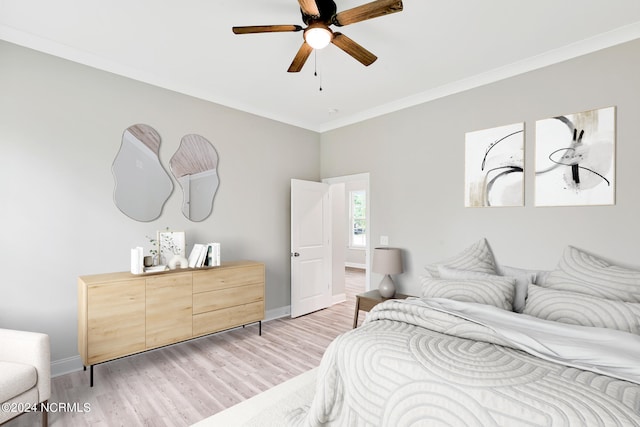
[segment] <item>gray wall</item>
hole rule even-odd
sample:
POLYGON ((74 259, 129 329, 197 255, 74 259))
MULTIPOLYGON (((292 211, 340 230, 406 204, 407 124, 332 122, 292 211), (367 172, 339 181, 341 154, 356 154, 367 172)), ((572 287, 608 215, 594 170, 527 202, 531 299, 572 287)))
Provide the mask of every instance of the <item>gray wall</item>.
MULTIPOLYGON (((637 186, 640 181, 640 137, 638 131, 640 115, 640 40, 631 42, 495 83, 325 133, 321 137, 321 173, 323 177, 346 175, 362 171, 370 172, 371 242, 379 242, 379 235, 389 235, 391 246, 405 248, 405 273, 396 277, 401 291, 419 293, 418 277, 424 265, 454 254, 483 237, 487 238, 499 263, 530 268, 550 269, 555 266, 565 246, 570 244, 629 265, 639 265, 640 227, 636 224, 640 210, 640 193, 637 186), (534 157, 536 120, 608 106, 617 106, 617 202, 615 206, 534 208, 534 157), (464 140, 466 132, 525 121, 526 168, 525 181, 525 208, 464 208, 464 140)), ((372 283, 378 283, 381 276, 373 274, 372 283)))
MULTIPOLYGON (((640 40, 320 135, 182 95, 5 43, 0 41, 0 187, 2 191, 0 257, 3 275, 0 303, 0 327, 42 331, 51 334, 53 362, 76 358, 76 279, 78 275, 129 270, 129 248, 147 244, 145 236, 165 227, 186 232, 188 249, 194 242, 221 241, 224 259, 256 259, 267 263, 267 310, 277 311, 289 305, 289 191, 291 178, 312 180, 370 172, 370 241, 379 242, 380 235, 390 236, 390 245, 405 248, 406 273, 396 278, 403 292, 417 293, 417 277, 423 265, 453 254, 482 237, 487 237, 500 263, 535 268, 553 268, 566 244, 572 244, 630 265, 638 265, 640 194, 635 187, 640 180, 640 139, 635 129, 640 115, 640 40), (134 123, 146 123, 156 128, 162 137, 161 159, 165 167, 183 135, 197 132, 210 140, 218 150, 220 185, 211 218, 199 223, 189 222, 180 213, 181 194, 177 186, 158 221, 139 223, 124 216, 112 203, 113 181, 110 169, 124 129, 134 123), (548 208, 533 208, 533 161, 535 120, 612 105, 617 106, 617 202, 615 206, 548 208), (526 122, 526 206, 521 208, 464 209, 464 132, 517 122, 526 122)), ((381 278, 374 274, 371 280, 376 284, 381 278)))
POLYGON ((2 296, 0 300, 0 327, 42 331, 51 335, 53 362, 77 357, 76 330, 76 280, 79 275, 130 270, 130 248, 137 246, 149 247, 146 237, 165 227, 186 232, 188 251, 195 242, 219 241, 222 245, 222 260, 251 259, 265 262, 267 267, 266 309, 277 310, 289 306, 290 278, 289 246, 290 242, 290 178, 319 180, 319 137, 316 133, 244 113, 22 48, 0 41, 0 185, 2 197, 0 212, 1 236, 2 296), (165 167, 185 134, 196 133, 210 140, 218 152, 220 185, 211 216, 202 223, 189 222, 181 213, 182 192, 177 184, 159 219, 148 223, 136 222, 120 212, 112 201, 114 182, 110 169, 125 129, 134 123, 145 123, 154 127, 162 137, 160 158, 165 167))

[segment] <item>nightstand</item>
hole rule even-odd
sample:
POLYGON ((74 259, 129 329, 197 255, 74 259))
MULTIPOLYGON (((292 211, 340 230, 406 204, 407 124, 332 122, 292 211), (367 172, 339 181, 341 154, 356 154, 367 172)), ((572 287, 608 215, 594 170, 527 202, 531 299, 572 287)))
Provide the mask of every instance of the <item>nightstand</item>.
POLYGON ((360 294, 356 295, 356 301, 353 328, 356 328, 358 323, 358 318, 360 310, 368 312, 376 305, 384 301, 391 299, 405 299, 409 297, 409 295, 399 294, 401 293, 396 293, 393 297, 389 298, 382 297, 377 289, 360 294))

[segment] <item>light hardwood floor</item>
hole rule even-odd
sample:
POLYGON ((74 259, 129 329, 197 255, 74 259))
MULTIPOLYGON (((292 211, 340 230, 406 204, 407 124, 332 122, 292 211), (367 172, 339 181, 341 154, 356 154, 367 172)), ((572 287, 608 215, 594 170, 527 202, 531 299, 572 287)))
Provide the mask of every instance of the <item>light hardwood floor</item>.
MULTIPOLYGON (((328 344, 338 335, 352 328, 356 294, 364 291, 365 284, 364 270, 346 268, 346 302, 295 319, 285 318, 264 322, 262 336, 258 336, 258 325, 252 325, 95 366, 94 371, 94 387, 90 389, 88 372, 80 371, 52 378, 52 395, 49 402, 55 405, 79 406, 90 405, 90 412, 62 411, 49 413, 49 425, 56 427, 93 426, 188 426, 317 366, 328 344)), ((9 422, 2 427, 23 427, 40 425, 40 414, 27 413, 9 422)), ((361 313, 359 323, 366 317, 361 313)))

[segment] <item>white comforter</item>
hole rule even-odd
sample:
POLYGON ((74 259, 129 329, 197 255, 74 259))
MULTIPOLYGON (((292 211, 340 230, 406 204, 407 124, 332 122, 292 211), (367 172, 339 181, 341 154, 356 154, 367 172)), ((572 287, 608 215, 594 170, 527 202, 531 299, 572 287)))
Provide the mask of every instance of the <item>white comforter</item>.
POLYGON ((640 426, 640 337, 615 331, 558 324, 475 304, 438 299, 414 300, 388 301, 375 307, 368 315, 364 325, 337 338, 327 350, 319 369, 316 395, 310 407, 301 408, 290 415, 291 426, 383 426, 396 427, 414 425, 443 426, 640 426))

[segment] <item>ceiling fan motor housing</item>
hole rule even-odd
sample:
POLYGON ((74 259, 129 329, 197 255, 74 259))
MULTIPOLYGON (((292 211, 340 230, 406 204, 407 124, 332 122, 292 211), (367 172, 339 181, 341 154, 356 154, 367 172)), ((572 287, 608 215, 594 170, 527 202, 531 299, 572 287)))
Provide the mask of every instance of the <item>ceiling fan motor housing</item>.
POLYGON ((330 23, 332 18, 337 12, 337 6, 333 0, 316 0, 316 4, 319 12, 320 13, 319 17, 310 15, 307 15, 301 8, 301 13, 303 22, 308 26, 316 22, 321 22, 328 26, 330 23))

